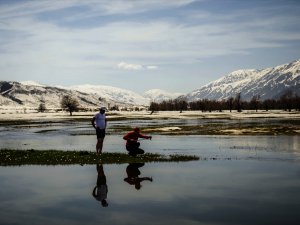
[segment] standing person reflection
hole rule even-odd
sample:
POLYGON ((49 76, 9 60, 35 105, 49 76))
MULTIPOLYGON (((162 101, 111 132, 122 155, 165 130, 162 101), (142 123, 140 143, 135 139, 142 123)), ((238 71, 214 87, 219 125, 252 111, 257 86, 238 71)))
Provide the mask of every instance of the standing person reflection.
POLYGON ((139 190, 142 187, 141 182, 147 180, 152 182, 153 181, 152 177, 139 177, 139 176, 141 173, 139 169, 139 168, 144 166, 144 163, 131 163, 126 167, 127 178, 124 178, 124 181, 130 184, 135 186, 135 189, 139 190))
POLYGON ((103 166, 102 164, 97 164, 96 169, 97 167, 97 173, 98 173, 96 186, 94 188, 92 194, 94 198, 98 201, 100 201, 102 206, 105 207, 109 206, 108 205, 106 198, 107 199, 108 188, 106 182, 106 177, 104 173, 103 166))

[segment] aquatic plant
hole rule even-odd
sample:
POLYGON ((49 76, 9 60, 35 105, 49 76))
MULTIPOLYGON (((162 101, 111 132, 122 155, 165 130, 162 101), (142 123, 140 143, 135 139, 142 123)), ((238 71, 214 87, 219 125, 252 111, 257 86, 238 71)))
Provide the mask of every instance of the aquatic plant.
POLYGON ((195 156, 185 155, 172 155, 168 156, 159 154, 148 153, 134 157, 124 153, 103 153, 98 155, 94 152, 84 151, 70 151, 48 150, 15 150, 5 149, 0 151, 0 166, 19 165, 53 165, 88 164, 94 164, 98 163, 107 164, 117 164, 139 162, 177 162, 184 161, 199 160, 199 157, 195 156))

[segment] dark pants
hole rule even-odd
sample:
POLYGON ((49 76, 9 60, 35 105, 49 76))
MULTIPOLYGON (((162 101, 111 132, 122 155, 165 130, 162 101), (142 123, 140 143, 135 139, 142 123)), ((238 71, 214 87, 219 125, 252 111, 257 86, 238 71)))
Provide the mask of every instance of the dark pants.
POLYGON ((103 129, 97 128, 96 131, 97 139, 102 138, 100 139, 104 139, 105 135, 105 129, 103 129))
POLYGON ((126 145, 126 149, 127 149, 129 155, 136 156, 138 154, 144 154, 144 150, 143 150, 139 148, 140 144, 141 143, 137 142, 129 145, 126 145))

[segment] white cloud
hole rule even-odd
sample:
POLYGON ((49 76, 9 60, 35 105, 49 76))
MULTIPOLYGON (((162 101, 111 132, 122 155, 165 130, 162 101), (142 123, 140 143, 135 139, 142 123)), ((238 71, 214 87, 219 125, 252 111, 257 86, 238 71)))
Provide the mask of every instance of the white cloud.
POLYGON ((204 1, 202 0, 171 0, 173 1, 167 0, 161 0, 139 1, 129 1, 119 0, 115 0, 113 1, 104 1, 100 4, 92 4, 97 6, 103 10, 107 14, 126 14, 139 13, 152 10, 166 8, 170 8, 183 6, 198 1, 204 1))
POLYGON ((78 0, 68 0, 64 1, 60 0, 40 0, 36 1, 11 2, 3 7, 0 8, 0 19, 11 18, 29 16, 33 16, 37 14, 59 10, 63 10, 69 8, 82 7, 89 10, 89 13, 83 12, 85 13, 78 12, 71 18, 76 19, 76 15, 80 18, 103 15, 126 14, 142 13, 142 12, 154 10, 159 9, 170 8, 174 8, 179 7, 190 4, 194 2, 199 2, 204 0, 158 0, 143 1, 121 0, 90 0, 86 1, 78 0))
MULTIPOLYGON (((184 6, 181 10, 173 10, 177 7, 189 4, 193 0, 171 1, 166 0, 140 1, 81 1, 77 0, 67 1, 40 1, 25 1, 25 2, 8 6, 0 6, 0 69, 2 74, 14 74, 23 75, 25 71, 28 74, 42 74, 49 77, 56 73, 74 75, 88 71, 93 75, 108 74, 112 71, 118 73, 117 69, 128 70, 156 70, 158 67, 172 69, 204 59, 233 54, 249 54, 254 49, 261 49, 282 47, 288 42, 300 41, 299 29, 296 29, 299 16, 283 14, 265 15, 262 8, 260 12, 255 11, 239 10, 224 15, 211 11, 197 8, 185 12, 184 6), (61 17, 65 19, 70 15, 75 23, 68 23, 64 20, 57 21, 51 16, 51 11, 57 11, 63 14, 65 8, 74 8, 84 6, 84 11, 78 10, 61 17), (77 26, 81 22, 85 23, 86 17, 103 17, 104 22, 90 24, 86 26, 77 26), (162 16, 155 9, 164 9, 169 11, 168 17, 162 16), (136 13, 144 12, 148 11, 142 19, 134 17, 136 13), (157 13, 157 17, 146 18, 150 11, 157 13), (180 11, 180 17, 172 11, 180 11), (42 15, 47 11, 46 20, 42 15), (122 62, 125 58, 127 62, 122 62)), ((178 69, 178 73, 186 73, 178 69)))
POLYGON ((118 64, 118 68, 120 69, 129 70, 142 70, 143 68, 143 66, 142 65, 134 64, 124 63, 126 62, 121 62, 118 64))
POLYGON ((150 70, 155 70, 159 68, 156 66, 152 66, 150 65, 145 67, 150 70))
POLYGON ((153 66, 151 65, 147 66, 136 64, 130 64, 125 62, 121 62, 118 64, 118 68, 120 69, 129 70, 154 70, 158 68, 157 66, 153 66))

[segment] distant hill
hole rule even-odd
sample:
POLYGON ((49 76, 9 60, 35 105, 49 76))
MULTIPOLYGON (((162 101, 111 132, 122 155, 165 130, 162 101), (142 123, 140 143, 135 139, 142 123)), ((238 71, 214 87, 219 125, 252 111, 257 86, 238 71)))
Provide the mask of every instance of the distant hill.
POLYGON ((185 95, 186 99, 190 102, 202 99, 219 100, 227 99, 231 97, 235 97, 238 93, 241 93, 242 100, 250 101, 253 96, 258 96, 259 94, 261 100, 270 99, 278 99, 282 95, 289 90, 300 96, 300 59, 287 64, 261 70, 255 69, 238 70, 222 77, 221 78, 206 85, 185 95))
POLYGON ((115 87, 99 85, 90 85, 88 84, 68 87, 56 86, 50 86, 39 84, 33 81, 16 82, 10 81, 0 81, 0 106, 19 107, 38 107, 40 103, 45 103, 46 108, 60 108, 60 102, 63 95, 71 95, 79 101, 81 107, 91 108, 103 105, 107 106, 108 104, 111 106, 117 105, 122 107, 139 106, 148 106, 153 99, 157 100, 174 98, 178 96, 178 94, 169 93, 162 90, 148 91, 146 95, 144 96, 128 90, 115 87))
POLYGON ((146 98, 141 95, 129 90, 119 88, 110 86, 84 84, 86 85, 80 85, 68 87, 67 89, 74 90, 84 93, 86 93, 99 96, 99 97, 103 98, 107 101, 118 105, 149 105, 149 99, 146 98))
POLYGON ((143 96, 134 92, 128 90, 115 87, 99 85, 81 85, 69 87, 63 87, 42 85, 32 81, 21 82, 5 81, 0 81, 0 106, 4 107, 8 106, 13 107, 38 107, 40 103, 45 103, 46 108, 60 108, 60 101, 63 95, 71 95, 79 101, 81 107, 96 107, 103 105, 134 106, 148 106, 151 101, 160 102, 164 100, 173 99, 179 97, 190 102, 202 99, 219 100, 227 99, 241 93, 242 100, 250 101, 253 96, 260 96, 260 100, 271 99, 277 99, 288 90, 300 96, 300 59, 290 63, 271 68, 264 69, 260 70, 256 69, 247 69, 235 71, 223 77, 185 95, 178 93, 171 93, 157 89, 153 89, 146 92, 143 96))
POLYGON ((163 102, 161 101, 175 99, 180 96, 184 95, 184 93, 173 93, 158 89, 152 89, 145 92, 143 96, 148 99, 149 99, 153 102, 163 102))
POLYGON ((82 107, 95 107, 99 106, 99 97, 96 95, 89 94, 73 90, 69 90, 61 88, 34 84, 30 83, 21 84, 23 83, 16 82, 0 81, 0 106, 13 106, 18 107, 22 106, 27 107, 38 107, 40 103, 45 103, 46 108, 60 108, 60 101, 63 95, 71 95, 77 99, 82 107))

